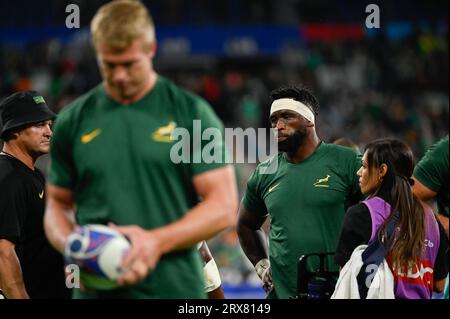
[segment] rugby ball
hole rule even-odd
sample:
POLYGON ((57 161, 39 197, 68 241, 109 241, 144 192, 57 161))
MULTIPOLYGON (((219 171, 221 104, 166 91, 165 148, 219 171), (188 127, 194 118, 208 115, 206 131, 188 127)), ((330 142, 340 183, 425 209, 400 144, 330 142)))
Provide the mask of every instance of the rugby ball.
POLYGON ((121 234, 108 226, 92 224, 80 227, 78 230, 70 234, 65 245, 64 255, 66 264, 74 264, 79 267, 81 283, 87 288, 99 290, 109 290, 117 287, 116 279, 123 273, 121 265, 123 259, 130 250, 130 242, 121 234))

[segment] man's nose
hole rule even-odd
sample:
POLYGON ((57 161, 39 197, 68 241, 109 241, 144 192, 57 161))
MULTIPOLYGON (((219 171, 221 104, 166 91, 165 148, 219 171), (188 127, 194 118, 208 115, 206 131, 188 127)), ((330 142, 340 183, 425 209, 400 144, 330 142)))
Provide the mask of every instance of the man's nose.
POLYGON ((113 81, 117 81, 118 82, 126 80, 127 72, 124 66, 117 65, 119 66, 115 66, 115 67, 113 70, 113 76, 112 74, 113 81))
POLYGON ((45 128, 45 133, 44 131, 45 136, 51 137, 53 134, 52 130, 50 125, 46 125, 45 128))
POLYGON ((285 129, 285 123, 282 119, 278 119, 276 122, 275 128, 279 130, 281 129, 281 130, 285 129))

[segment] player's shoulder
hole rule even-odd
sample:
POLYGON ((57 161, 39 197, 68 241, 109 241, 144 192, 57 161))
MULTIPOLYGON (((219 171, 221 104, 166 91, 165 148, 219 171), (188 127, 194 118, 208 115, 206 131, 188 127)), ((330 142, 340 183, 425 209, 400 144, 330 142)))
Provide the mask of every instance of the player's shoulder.
POLYGON ((160 75, 158 75, 158 88, 159 90, 163 90, 172 95, 176 97, 182 98, 195 99, 199 99, 200 97, 194 93, 184 88, 165 77, 160 75))
POLYGON ((425 153, 421 160, 417 163, 415 171, 422 169, 426 169, 429 165, 433 165, 436 163, 442 163, 447 166, 448 164, 449 148, 449 144, 448 135, 432 145, 425 153))
POLYGON ((210 106, 203 98, 196 94, 176 84, 172 81, 160 75, 158 77, 158 88, 161 94, 165 95, 170 99, 174 101, 177 108, 188 108, 192 113, 193 109, 199 111, 210 108, 210 106))
POLYGON ((449 136, 447 135, 438 141, 431 149, 435 149, 436 151, 437 152, 449 154, 449 136))
POLYGON ((280 167, 280 163, 284 161, 283 155, 284 154, 280 152, 259 163, 256 167, 255 171, 255 175, 260 176, 265 176, 272 175, 278 172, 280 167))
POLYGON ((357 159, 361 157, 361 154, 354 149, 347 147, 339 145, 333 144, 324 143, 324 146, 326 150, 328 156, 336 156, 337 159, 341 158, 346 159, 353 160, 357 159))

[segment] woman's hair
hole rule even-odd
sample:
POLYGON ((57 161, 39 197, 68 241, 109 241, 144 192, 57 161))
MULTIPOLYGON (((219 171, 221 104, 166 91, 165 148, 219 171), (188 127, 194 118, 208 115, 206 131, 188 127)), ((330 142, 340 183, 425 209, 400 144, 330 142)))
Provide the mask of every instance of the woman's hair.
POLYGON ((93 45, 96 49, 101 44, 105 44, 114 50, 119 52, 128 48, 135 39, 142 39, 143 47, 147 51, 155 41, 155 32, 152 18, 148 10, 140 1, 126 0, 116 0, 104 5, 98 10, 91 23, 91 32, 93 45))
POLYGON ((379 168, 383 164, 387 164, 387 173, 383 178, 380 190, 386 193, 388 202, 390 203, 392 208, 390 216, 385 220, 380 229, 379 234, 386 239, 386 229, 395 212, 398 212, 399 219, 397 225, 398 232, 395 233, 395 237, 389 248, 389 257, 395 267, 406 273, 409 268, 415 263, 417 259, 423 256, 425 238, 426 218, 424 207, 421 202, 414 194, 411 189, 412 181, 411 176, 412 176, 415 163, 412 151, 405 143, 395 139, 384 139, 371 142, 366 147, 369 174, 373 173, 375 168, 379 168))

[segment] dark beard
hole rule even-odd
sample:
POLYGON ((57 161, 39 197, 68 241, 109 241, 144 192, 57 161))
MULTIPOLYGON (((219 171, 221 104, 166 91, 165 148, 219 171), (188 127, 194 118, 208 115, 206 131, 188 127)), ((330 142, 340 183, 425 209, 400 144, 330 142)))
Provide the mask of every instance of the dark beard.
POLYGON ((279 151, 288 153, 289 154, 294 154, 303 143, 307 135, 307 131, 305 127, 303 130, 296 131, 294 134, 288 137, 284 140, 278 143, 278 147, 279 151))

